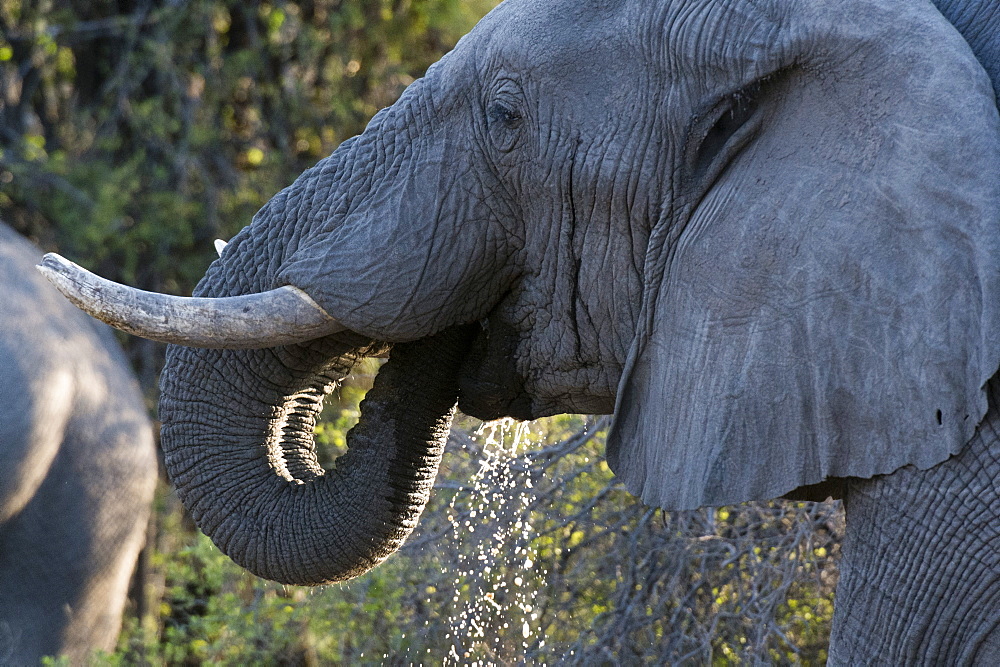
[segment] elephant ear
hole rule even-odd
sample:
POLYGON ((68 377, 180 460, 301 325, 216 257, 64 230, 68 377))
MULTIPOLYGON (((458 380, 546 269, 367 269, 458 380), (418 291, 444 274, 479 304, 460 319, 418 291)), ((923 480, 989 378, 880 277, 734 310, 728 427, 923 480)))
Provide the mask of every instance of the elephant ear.
MULTIPOLYGON (((760 85, 757 100, 766 126, 732 159, 701 199, 689 206, 682 230, 675 215, 653 228, 646 260, 642 311, 620 386, 607 461, 631 491, 648 503, 673 510, 773 498, 830 478, 881 475, 910 464, 925 470, 958 452, 973 435, 987 408, 984 386, 1000 365, 1000 191, 1000 128, 990 83, 964 42, 928 3, 896 3, 899 14, 882 21, 873 10, 839 31, 851 33, 842 53, 832 43, 813 38, 813 51, 760 85)), ((841 12, 841 27, 852 20, 841 12)))

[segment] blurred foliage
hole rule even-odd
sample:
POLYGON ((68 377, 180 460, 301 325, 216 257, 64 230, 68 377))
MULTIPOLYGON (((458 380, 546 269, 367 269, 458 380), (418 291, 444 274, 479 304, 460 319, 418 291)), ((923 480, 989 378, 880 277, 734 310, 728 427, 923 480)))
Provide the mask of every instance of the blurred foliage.
MULTIPOLYGON (((263 582, 236 567, 193 527, 166 486, 159 494, 144 577, 115 655, 97 657, 96 664, 602 663, 633 664, 823 663, 843 520, 836 504, 778 503, 670 514, 644 507, 617 485, 603 460, 605 420, 562 417, 508 429, 465 421, 454 428, 434 497, 413 537, 400 553, 366 576, 342 585, 310 590, 263 582)), ((103 275, 147 289, 187 294, 213 257, 212 239, 232 237, 267 199, 348 137, 457 41, 496 0, 76 0, 0 0, 0 217, 50 250, 58 250, 103 275)), ((332 398, 317 435, 327 464, 339 453, 375 367, 365 367, 332 398)), ((160 346, 132 338, 126 343, 152 402, 162 355, 160 346)))

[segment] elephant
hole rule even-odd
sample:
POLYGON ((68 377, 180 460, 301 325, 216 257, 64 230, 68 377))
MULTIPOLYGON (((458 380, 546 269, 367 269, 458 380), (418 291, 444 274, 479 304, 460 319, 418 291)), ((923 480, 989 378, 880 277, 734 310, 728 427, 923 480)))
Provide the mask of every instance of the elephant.
POLYGON ((65 656, 74 664, 81 664, 96 650, 113 651, 120 628, 131 576, 144 542, 158 468, 152 427, 141 391, 125 357, 110 330, 72 307, 33 269, 43 252, 0 222, 0 507, 0 664, 38 664, 43 656, 65 656))
POLYGON ((614 413, 606 460, 626 487, 648 504, 676 511, 774 498, 843 497, 848 525, 830 651, 830 664, 1000 662, 1000 440, 1000 124, 994 91, 1000 66, 998 3, 889 0, 506 0, 366 127, 269 201, 220 253, 190 298, 145 293, 104 280, 55 255, 40 268, 75 303, 125 331, 172 343, 161 381, 162 444, 171 480, 200 527, 237 562, 261 576, 287 583, 319 584, 351 578, 377 565, 407 538, 430 494, 454 406, 473 417, 530 419, 565 412, 614 413), (323 397, 360 357, 389 353, 333 471, 318 466, 311 432, 323 397))

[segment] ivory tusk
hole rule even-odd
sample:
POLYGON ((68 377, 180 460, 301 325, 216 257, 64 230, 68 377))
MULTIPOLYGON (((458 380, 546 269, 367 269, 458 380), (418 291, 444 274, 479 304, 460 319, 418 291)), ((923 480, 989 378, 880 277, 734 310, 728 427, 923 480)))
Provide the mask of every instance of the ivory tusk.
POLYGON ((217 253, 220 258, 224 249, 227 245, 227 242, 217 238, 214 242, 214 246, 217 253))
POLYGON ((96 318, 131 334, 162 342, 205 348, 261 348, 297 343, 344 331, 345 327, 332 318, 307 294, 299 288, 289 285, 262 293, 216 298, 170 296, 136 289, 104 279, 54 253, 48 253, 36 268, 75 305, 96 318))

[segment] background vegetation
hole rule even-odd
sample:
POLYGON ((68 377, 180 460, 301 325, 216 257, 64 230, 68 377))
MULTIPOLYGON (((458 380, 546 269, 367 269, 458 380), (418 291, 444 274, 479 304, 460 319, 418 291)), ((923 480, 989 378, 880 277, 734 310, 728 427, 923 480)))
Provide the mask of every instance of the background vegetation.
MULTIPOLYGON (((99 660, 111 664, 219 664, 668 662, 698 664, 752 661, 822 663, 843 521, 837 505, 778 503, 670 514, 644 507, 616 485, 602 458, 605 420, 564 416, 523 427, 463 421, 451 436, 437 492, 418 530, 403 551, 368 576, 344 585, 312 590, 273 585, 242 572, 193 529, 165 482, 159 495, 148 548, 118 653, 99 660)), ((231 237, 269 197, 363 126, 376 109, 387 105, 496 3, 492 0, 76 0, 0 0, 0 218, 47 249, 58 250, 107 277, 151 290, 188 294, 214 255, 211 240, 231 237)), ((332 401, 317 436, 334 456, 369 380, 361 371, 332 401)), ((153 408, 162 347, 131 338, 125 342, 153 408)))

